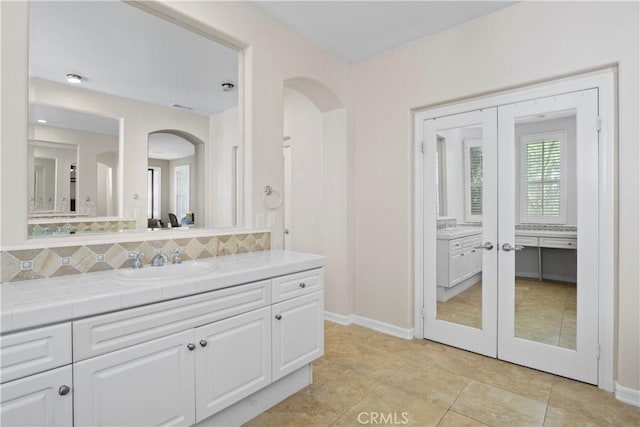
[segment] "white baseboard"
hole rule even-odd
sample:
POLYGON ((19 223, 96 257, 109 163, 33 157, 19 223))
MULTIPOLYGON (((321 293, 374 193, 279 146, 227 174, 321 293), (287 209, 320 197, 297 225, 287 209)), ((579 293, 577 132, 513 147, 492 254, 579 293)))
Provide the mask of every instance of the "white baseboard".
POLYGON ((331 321, 331 322, 346 326, 353 324, 354 322, 351 315, 343 315, 327 311, 326 312, 325 310, 324 315, 325 320, 331 321))
POLYGON ((379 321, 356 315, 342 315, 326 311, 324 313, 326 320, 346 326, 354 324, 361 326, 383 333, 404 339, 408 339, 409 340, 414 338, 414 328, 402 328, 394 325, 379 321))
POLYGON ((635 406, 640 407, 640 390, 637 390, 619 385, 616 381, 615 386, 615 395, 616 399, 622 402, 635 406))

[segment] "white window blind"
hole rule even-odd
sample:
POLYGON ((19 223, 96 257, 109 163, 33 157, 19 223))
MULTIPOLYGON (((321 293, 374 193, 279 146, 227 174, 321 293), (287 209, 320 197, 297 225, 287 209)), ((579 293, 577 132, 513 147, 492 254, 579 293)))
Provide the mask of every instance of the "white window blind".
POLYGON ((565 137, 564 132, 523 136, 522 153, 521 222, 549 222, 560 223, 564 222, 564 208, 563 204, 564 194, 564 186, 563 149, 565 137))
POLYGON ((465 188, 466 198, 465 202, 466 208, 466 222, 482 222, 483 198, 483 162, 482 139, 465 139, 465 188))

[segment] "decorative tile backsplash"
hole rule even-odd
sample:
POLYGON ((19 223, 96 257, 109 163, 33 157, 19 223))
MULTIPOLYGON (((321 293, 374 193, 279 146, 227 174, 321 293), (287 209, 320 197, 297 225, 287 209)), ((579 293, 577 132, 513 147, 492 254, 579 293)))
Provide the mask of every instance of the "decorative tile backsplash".
POLYGON ((61 221, 45 223, 28 224, 28 234, 33 237, 40 236, 63 235, 85 233, 89 232, 96 233, 109 231, 110 232, 121 230, 131 230, 136 229, 136 220, 116 221, 94 221, 89 220, 82 222, 69 222, 61 221))
POLYGON ((270 233, 261 233, 234 234, 202 237, 110 243, 90 245, 4 251, 0 252, 1 274, 2 282, 12 282, 125 268, 130 268, 134 260, 128 256, 131 251, 144 252, 143 263, 148 264, 158 250, 171 259, 170 251, 180 247, 184 250, 181 256, 183 260, 190 260, 271 249, 270 233))

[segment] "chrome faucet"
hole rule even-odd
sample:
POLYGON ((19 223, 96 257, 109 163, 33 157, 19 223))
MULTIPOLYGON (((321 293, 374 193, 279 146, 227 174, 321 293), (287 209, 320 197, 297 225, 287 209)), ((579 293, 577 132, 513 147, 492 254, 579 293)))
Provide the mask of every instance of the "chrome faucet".
POLYGON ((183 251, 183 249, 181 248, 177 248, 175 249, 170 251, 170 252, 172 255, 172 263, 175 264, 179 264, 182 262, 181 258, 181 254, 183 251))
POLYGON ((128 257, 134 259, 132 266, 133 269, 139 269, 143 267, 142 258, 145 254, 137 251, 130 251, 128 255, 128 257))
POLYGON ((151 260, 150 265, 153 267, 162 267, 166 263, 169 261, 167 256, 160 251, 162 250, 156 249, 156 254, 151 260))

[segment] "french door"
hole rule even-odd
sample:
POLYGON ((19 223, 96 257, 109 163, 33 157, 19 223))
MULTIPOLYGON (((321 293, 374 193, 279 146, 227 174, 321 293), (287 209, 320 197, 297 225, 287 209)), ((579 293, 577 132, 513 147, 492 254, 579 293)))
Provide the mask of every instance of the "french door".
POLYGON ((424 329, 426 338, 493 357, 497 354, 497 213, 497 108, 489 108, 484 110, 465 113, 424 121, 424 207, 425 304, 424 329))
POLYGON ((424 203, 423 251, 424 255, 424 337, 489 356, 594 384, 598 381, 598 100, 597 88, 426 120, 423 125, 424 153, 423 199, 424 203))

